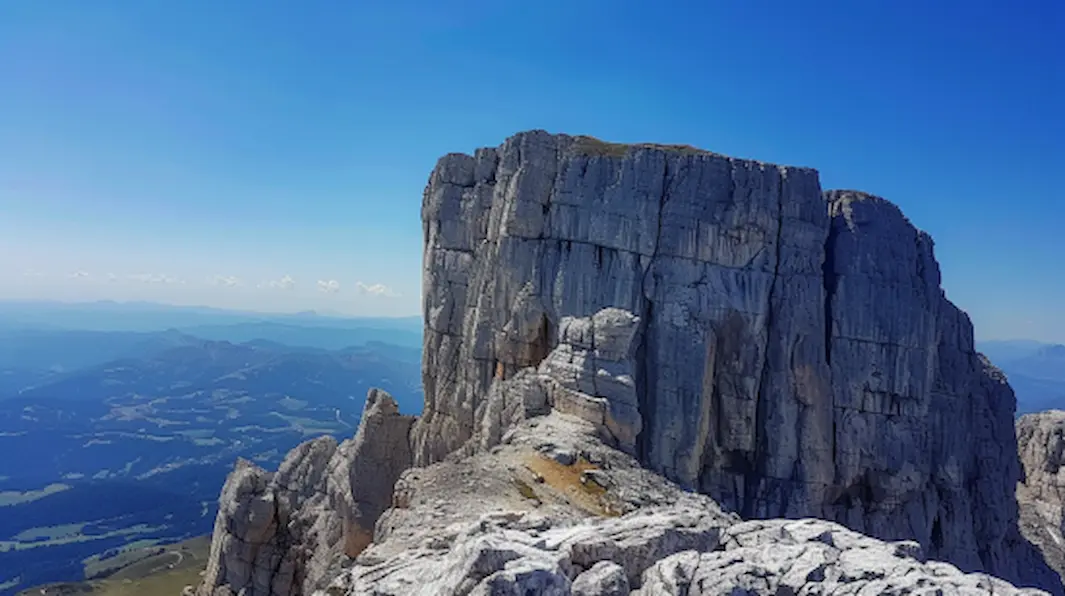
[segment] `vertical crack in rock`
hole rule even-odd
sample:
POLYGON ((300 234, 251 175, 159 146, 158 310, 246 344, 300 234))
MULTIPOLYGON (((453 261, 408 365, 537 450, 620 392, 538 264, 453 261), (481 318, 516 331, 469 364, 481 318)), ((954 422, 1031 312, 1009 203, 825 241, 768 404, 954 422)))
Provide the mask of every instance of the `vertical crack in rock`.
MULTIPOLYGON (((833 330, 833 317, 834 301, 839 282, 836 264, 836 243, 839 234, 833 214, 833 202, 831 198, 826 196, 826 208, 829 212, 828 217, 828 230, 824 245, 824 251, 822 263, 822 275, 823 293, 822 297, 823 319, 824 360, 828 377, 828 390, 833 393, 832 386, 833 373, 832 362, 833 330)), ((829 415, 831 422, 831 435, 830 439, 831 449, 830 458, 833 472, 837 469, 837 458, 839 453, 838 412, 835 406, 834 395, 829 395, 828 404, 830 410, 829 415)), ((822 510, 817 513, 824 515, 826 513, 822 510)))
POLYGON ((635 358, 637 363, 635 383, 637 394, 638 411, 642 421, 641 431, 637 436, 637 454, 641 461, 650 461, 650 443, 654 433, 655 420, 653 402, 653 394, 655 389, 654 378, 650 371, 650 353, 653 353, 653 329, 650 323, 654 316, 654 303, 650 298, 646 298, 641 316, 641 328, 639 332, 640 340, 635 352, 635 358))
MULTIPOLYGON (((281 569, 284 562, 290 554, 289 550, 292 546, 287 533, 282 531, 287 525, 282 518, 282 503, 275 501, 274 516, 274 524, 278 529, 277 540, 278 538, 277 551, 272 555, 276 560, 273 569, 269 576, 270 581, 267 587, 273 593, 273 584, 278 583, 277 579, 281 579, 281 569)), ((290 580, 290 584, 294 584, 300 579, 294 574, 290 580)), ((291 585, 285 587, 290 589, 291 585)))
MULTIPOLYGON (((825 361, 831 370, 832 362, 833 312, 834 299, 838 284, 835 260, 836 244, 838 233, 834 220, 830 212, 828 236, 825 243, 824 256, 822 267, 822 275, 824 290, 823 298, 824 320, 825 361)), ((831 199, 828 204, 831 210, 831 199)))
POLYGON ((655 434, 656 424, 654 397, 656 389, 653 370, 655 355, 655 341, 653 321, 656 314, 654 300, 652 295, 655 287, 654 270, 660 247, 665 207, 668 200, 671 181, 670 176, 670 160, 665 158, 664 163, 658 204, 654 243, 648 263, 641 276, 640 293, 643 308, 640 317, 639 341, 634 356, 637 363, 635 385, 637 393, 638 412, 642 422, 641 429, 637 436, 637 453, 642 461, 647 462, 651 461, 651 442, 655 434), (648 281, 649 277, 651 281, 650 291, 648 281))
MULTIPOLYGON (((771 386, 771 352, 778 341, 775 332, 775 316, 776 306, 774 300, 778 285, 781 281, 781 266, 784 218, 784 186, 786 182, 787 170, 783 168, 777 168, 776 231, 773 248, 774 252, 773 275, 766 301, 766 316, 765 329, 766 339, 762 364, 759 377, 759 385, 755 395, 755 422, 753 430, 754 435, 752 445, 753 451, 745 486, 741 515, 746 518, 754 517, 764 512, 759 510, 758 502, 761 497, 761 486, 765 470, 764 459, 767 455, 768 447, 765 428, 769 403, 773 396, 767 394, 771 386)), ((772 489, 767 483, 766 490, 772 489)))

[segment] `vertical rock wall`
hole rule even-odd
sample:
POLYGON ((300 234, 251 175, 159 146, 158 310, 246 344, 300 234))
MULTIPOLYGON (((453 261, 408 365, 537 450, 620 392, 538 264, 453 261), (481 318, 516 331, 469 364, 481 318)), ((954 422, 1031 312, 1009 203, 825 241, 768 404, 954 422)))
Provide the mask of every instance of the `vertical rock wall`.
POLYGON ((422 360, 426 407, 413 432, 413 456, 419 465, 492 441, 518 404, 540 403, 587 412, 602 422, 604 438, 636 454, 647 466, 749 517, 824 516, 880 538, 916 538, 936 557, 1017 580, 1033 562, 1017 535, 1014 485, 1018 477, 1012 391, 974 350, 971 323, 943 296, 930 238, 913 227, 893 204, 850 190, 822 193, 816 171, 729 158, 685 147, 628 146, 536 131, 513 136, 500 147, 443 157, 431 175, 423 203, 425 347, 422 360), (607 338, 605 351, 596 347, 597 328, 607 338))
POLYGON ((1016 423, 1016 428, 1019 452, 1024 474, 1024 481, 1018 488, 1018 500, 1021 506, 1021 527, 1025 537, 1037 545, 1047 561, 1059 574, 1065 575, 1065 411, 1051 410, 1022 416, 1016 423))

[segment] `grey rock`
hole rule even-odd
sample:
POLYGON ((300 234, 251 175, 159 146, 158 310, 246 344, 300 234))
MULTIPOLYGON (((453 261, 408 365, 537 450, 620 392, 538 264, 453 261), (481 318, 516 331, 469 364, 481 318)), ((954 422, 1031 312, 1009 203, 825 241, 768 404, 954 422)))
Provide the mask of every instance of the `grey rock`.
POLYGON ((571 451, 564 450, 560 451, 556 451, 552 453, 552 458, 559 463, 566 466, 574 464, 576 460, 576 455, 571 451))
POLYGON ((729 520, 713 510, 693 509, 675 506, 668 508, 647 508, 616 519, 610 519, 586 526, 556 532, 560 549, 567 554, 571 565, 584 569, 590 568, 600 561, 613 561, 623 568, 630 582, 638 583, 642 572, 659 560, 674 553, 688 550, 707 551, 716 549, 720 543, 721 533, 729 520))
MULTIPOLYGON (((554 413, 520 424, 512 429, 512 441, 492 453, 483 452, 405 471, 396 485, 394 504, 377 522, 373 543, 328 588, 336 594, 401 594, 536 593, 570 594, 578 577, 602 561, 615 561, 626 577, 639 578, 642 571, 662 557, 685 549, 716 549, 723 529, 739 519, 723 512, 706 496, 685 492, 671 482, 641 467, 633 457, 603 445, 591 424, 565 414, 554 413), (522 496, 514 477, 534 484, 526 465, 539 461, 559 465, 541 450, 548 444, 555 449, 595 455, 629 493, 638 494, 646 506, 637 508, 613 502, 620 516, 602 518, 604 507, 588 509, 587 495, 571 477, 572 483, 555 477, 535 486, 540 502, 539 506, 522 496)), ((618 499, 618 495, 603 493, 596 497, 603 500, 618 499)))
POLYGON ((368 395, 365 410, 358 430, 350 445, 340 447, 345 456, 334 469, 333 484, 344 496, 336 501, 344 506, 340 511, 345 525, 345 555, 355 558, 369 542, 377 519, 391 505, 393 488, 401 473, 413 465, 408 436, 415 417, 401 415, 393 398, 381 390, 371 389, 368 395))
POLYGON ((634 453, 642 424, 635 385, 634 348, 639 327, 639 318, 629 312, 615 308, 604 308, 590 317, 564 317, 559 325, 558 344, 544 359, 538 368, 538 377, 553 409, 579 416, 596 425, 603 435, 625 452, 634 453))
POLYGON ((886 594, 1011 595, 1044 593, 1037 590, 1018 589, 1006 582, 984 574, 965 574, 950 564, 925 561, 919 545, 913 542, 884 542, 856 533, 836 524, 820 520, 806 519, 797 521, 779 520, 744 522, 727 530, 725 549, 713 552, 686 551, 663 559, 644 572, 641 587, 632 594, 643 596, 703 596, 731 594, 886 594))
POLYGON ((607 474, 601 470, 597 469, 589 469, 581 472, 580 480, 582 484, 595 486, 604 489, 609 489, 613 487, 613 483, 607 474))
POLYGON ((545 442, 537 445, 537 450, 548 457, 563 465, 568 466, 574 464, 577 460, 577 455, 571 450, 559 447, 551 442, 545 442))
MULTIPOLYGON (((617 518, 537 530, 536 518, 525 514, 484 519, 452 529, 455 539, 444 549, 436 545, 405 548, 388 558, 378 559, 372 556, 362 558, 330 586, 336 593, 351 594, 448 596, 470 594, 532 594, 611 593, 607 592, 574 592, 573 580, 580 580, 576 587, 588 591, 597 585, 602 589, 627 584, 631 577, 639 578, 642 572, 661 558, 689 549, 712 549, 717 547, 725 517, 706 510, 691 510, 679 508, 644 511, 617 518), (598 564, 604 561, 614 561, 607 568, 598 564), (592 569, 596 572, 582 580, 592 569)), ((372 555, 376 545, 366 552, 372 555)))
MULTIPOLYGON (((480 515, 460 501, 448 526, 431 531, 442 543, 421 542, 418 528, 434 524, 436 495, 451 495, 451 487, 437 481, 464 473, 462 467, 477 469, 476 457, 458 462, 447 462, 407 474, 427 474, 416 482, 425 494, 405 508, 407 518, 371 547, 318 595, 439 596, 506 594, 606 595, 797 594, 1040 594, 1035 590, 1019 590, 1007 582, 982 574, 965 574, 950 564, 927 561, 917 542, 884 542, 853 532, 838 524, 815 519, 736 522, 704 497, 673 492, 673 502, 606 519, 555 518, 552 513, 506 510, 480 515)), ((487 481, 494 472, 481 469, 478 481, 487 481)), ((489 498, 499 498, 495 491, 484 491, 489 498)))
POLYGON ((1057 409, 1023 416, 1016 422, 1016 430, 1020 460, 1023 467, 1023 482, 1018 485, 1017 496, 1021 514, 1021 529, 1024 536, 1039 548, 1049 565, 1060 575, 1065 575, 1065 491, 1065 412, 1057 409))
POLYGON ((600 561, 578 576, 573 582, 571 590, 573 596, 630 596, 630 586, 624 568, 611 561, 600 561))
POLYGON ((301 477, 311 481, 322 476, 326 465, 336 448, 336 441, 327 437, 299 445, 285 458, 277 474, 271 474, 246 461, 239 461, 225 483, 220 498, 207 568, 196 594, 203 596, 221 596, 226 593, 241 593, 250 596, 297 593, 298 588, 293 554, 283 546, 289 523, 302 505, 301 500, 309 491, 303 490, 293 493, 278 488, 293 483, 296 477, 301 477))
MULTIPOLYGON (((536 131, 515 135, 499 147, 442 157, 431 175, 423 200, 425 341, 423 352, 424 415, 417 421, 399 415, 390 399, 370 398, 357 437, 338 446, 325 439, 296 448, 275 475, 240 463, 224 488, 207 575, 198 593, 428 595, 617 593, 660 594, 863 593, 1018 593, 1010 583, 1062 592, 1060 581, 1024 534, 1014 490, 1022 476, 1013 424, 1014 396, 1001 372, 975 351, 970 319, 945 298, 931 240, 886 200, 857 191, 821 191, 816 171, 725 157, 688 147, 617 144, 536 131)), ((1054 503, 1053 479, 1031 476, 1038 503, 1054 503)))
POLYGON ((916 539, 931 557, 1017 581, 1045 581, 1047 568, 1020 537, 1014 488, 1020 474, 1012 425, 1015 398, 999 372, 975 352, 970 319, 945 298, 931 240, 885 199, 854 191, 821 191, 816 171, 734 159, 686 147, 608 144, 592 139, 532 131, 509 138, 499 147, 441 158, 424 194, 425 271, 424 415, 413 431, 415 461, 422 465, 498 443, 509 427, 550 407, 593 423, 605 440, 685 487, 705 493, 747 518, 821 516, 883 540, 916 539))
POLYGON ((291 596, 310 593, 328 574, 341 556, 355 556, 369 543, 377 517, 390 505, 394 481, 412 462, 408 436, 414 417, 400 415, 394 400, 385 392, 370 390, 356 437, 339 445, 329 436, 299 444, 286 457, 273 475, 245 461, 239 461, 227 480, 221 495, 206 572, 196 593, 200 596, 220 596, 228 592, 250 596, 291 596))

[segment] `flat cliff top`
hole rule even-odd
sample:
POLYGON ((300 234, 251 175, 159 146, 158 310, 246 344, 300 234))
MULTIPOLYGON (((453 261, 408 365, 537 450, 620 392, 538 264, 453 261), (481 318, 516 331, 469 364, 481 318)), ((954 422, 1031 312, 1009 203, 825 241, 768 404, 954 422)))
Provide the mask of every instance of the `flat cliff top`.
MULTIPOLYGON (((765 167, 784 168, 809 172, 816 174, 816 169, 811 167, 788 165, 780 165, 760 160, 748 158, 740 158, 685 144, 667 144, 647 142, 637 142, 625 143, 608 141, 587 135, 572 135, 561 133, 554 133, 541 129, 532 129, 514 134, 506 142, 522 143, 525 138, 540 136, 547 136, 556 140, 566 153, 573 156, 584 157, 624 158, 641 151, 659 152, 675 156, 686 156, 711 158, 748 163, 765 167)), ((473 157, 473 154, 453 152, 441 159, 447 159, 453 156, 473 157)))

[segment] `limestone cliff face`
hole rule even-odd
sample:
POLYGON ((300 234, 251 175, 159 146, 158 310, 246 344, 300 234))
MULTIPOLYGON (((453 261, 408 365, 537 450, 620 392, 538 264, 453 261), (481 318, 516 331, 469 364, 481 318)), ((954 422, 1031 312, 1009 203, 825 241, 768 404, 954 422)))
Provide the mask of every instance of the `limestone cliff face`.
MULTIPOLYGON (((229 477, 221 498, 209 565, 198 596, 520 594, 906 593, 931 590, 960 594, 1027 593, 977 571, 1062 594, 1062 584, 1019 530, 1015 485, 1021 476, 1013 418, 1016 399, 1001 373, 974 350, 971 323, 943 294, 932 242, 886 200, 855 191, 821 191, 816 171, 729 158, 686 147, 615 144, 536 131, 515 135, 499 147, 441 158, 424 193, 424 416, 401 416, 389 396, 372 390, 355 439, 339 444, 326 437, 297 446, 273 475, 242 462, 229 477)), ((1028 484, 1052 505, 1050 528, 1061 528, 1060 431, 1021 426, 1028 484)))
POLYGON ((502 146, 443 157, 430 177, 423 204, 425 348, 423 354, 424 414, 413 430, 413 459, 422 465, 497 442, 509 423, 548 408, 576 413, 599 426, 603 438, 681 485, 703 492, 745 517, 822 517, 883 539, 916 539, 932 557, 1017 580, 1036 565, 1018 533, 1014 486, 1020 474, 1013 425, 1014 395, 1001 376, 974 350, 970 319, 945 298, 930 240, 886 200, 852 191, 821 192, 817 172, 725 157, 685 147, 611 145, 587 138, 532 132, 512 136, 502 146))
POLYGON ((1021 511, 1021 525, 1024 536, 1039 547, 1048 563, 1060 574, 1065 576, 1065 412, 1057 409, 1023 416, 1016 422, 1016 428, 1020 459, 1023 466, 1024 476, 1023 482, 1018 487, 1017 496, 1021 511))

